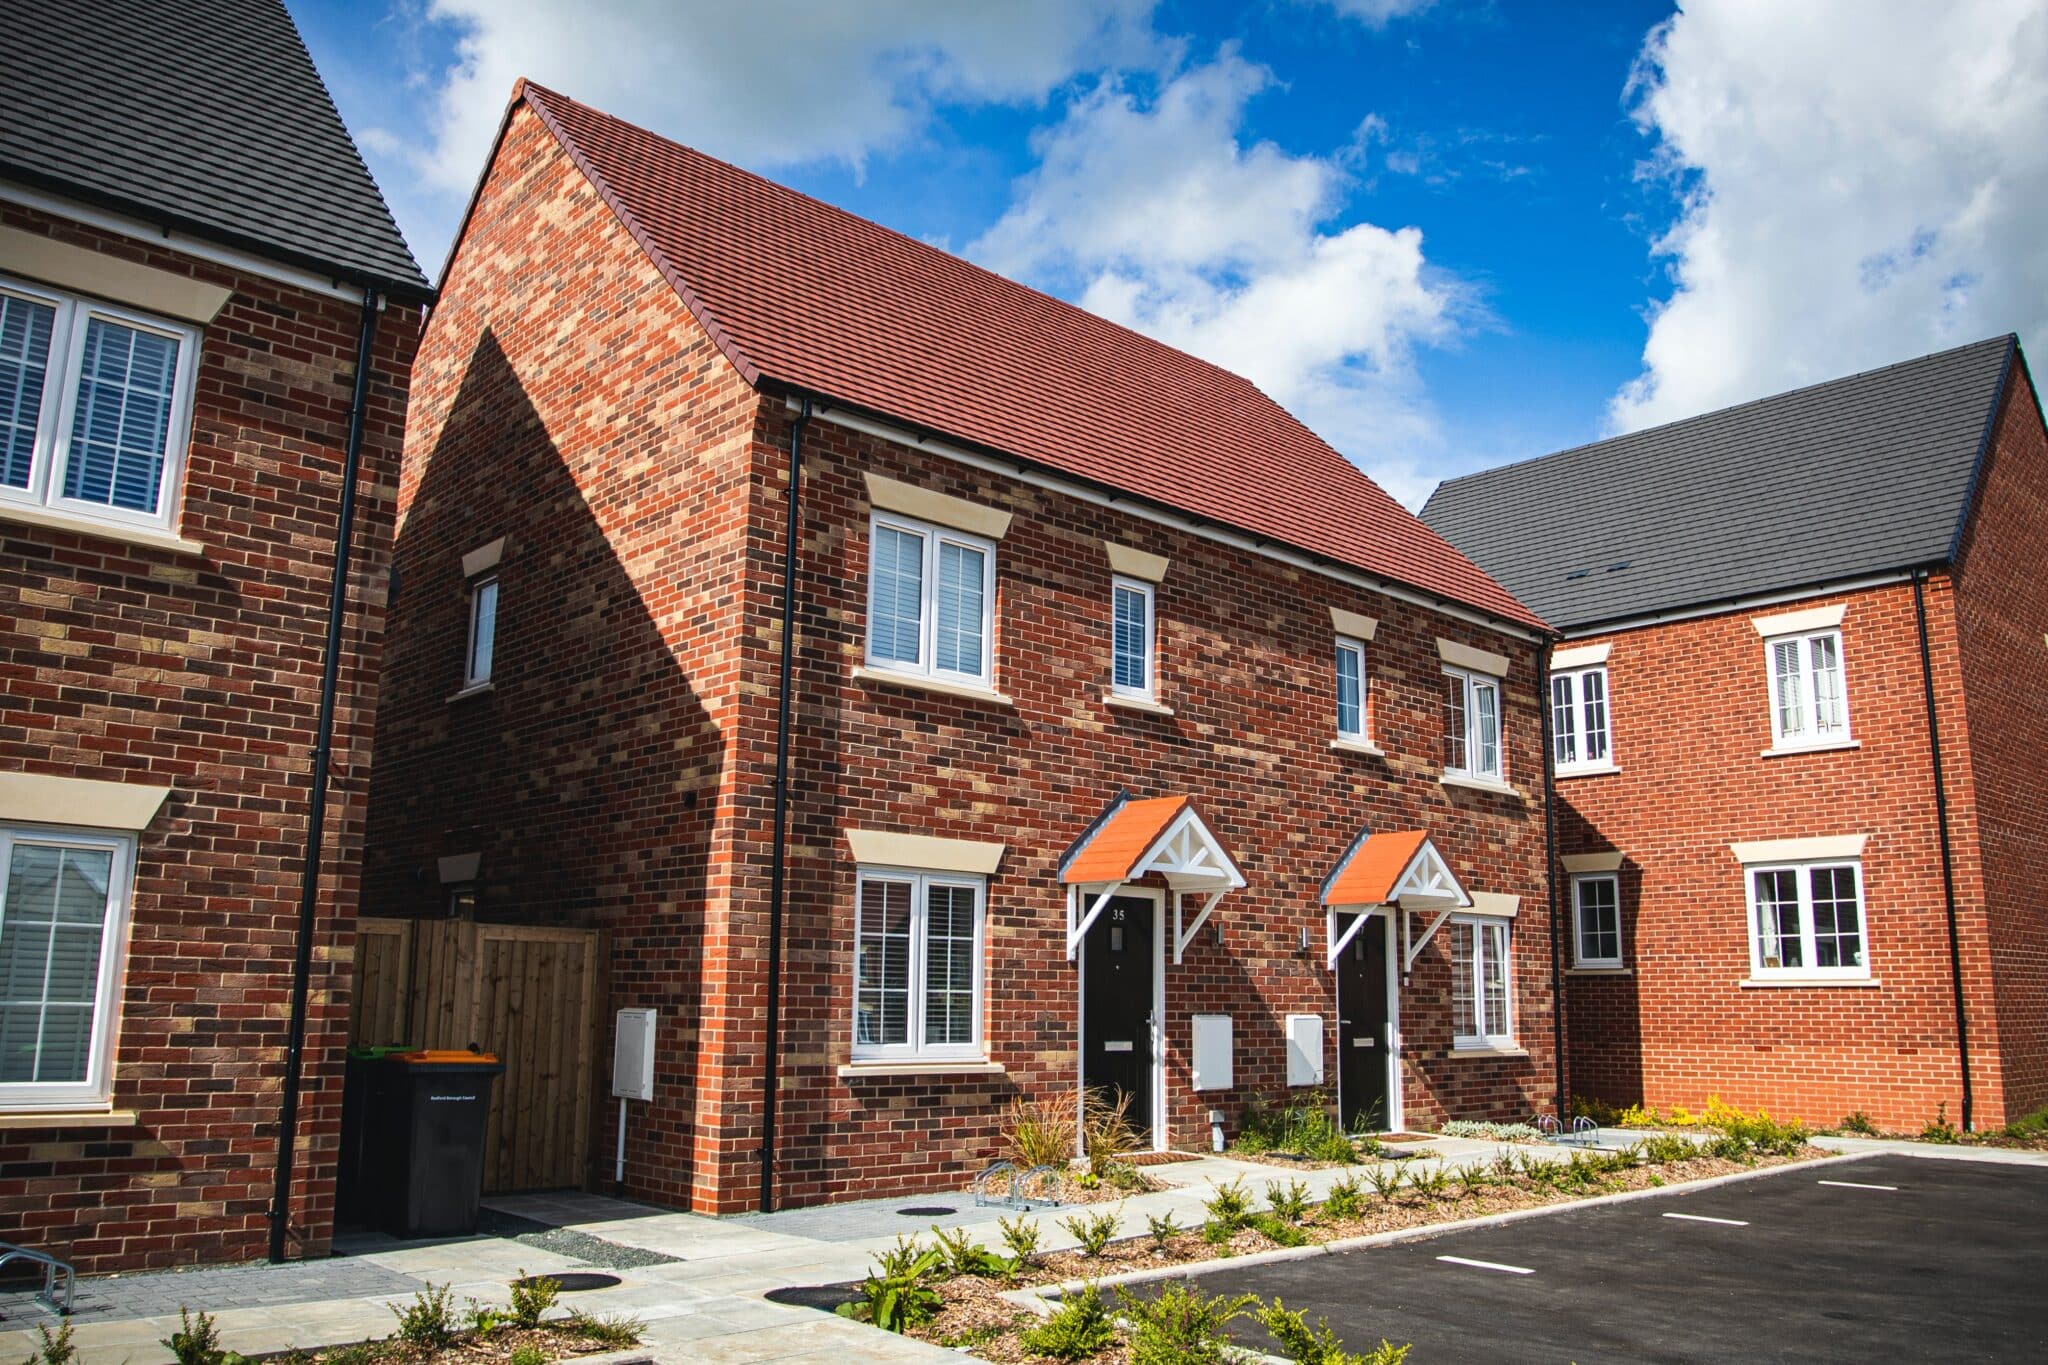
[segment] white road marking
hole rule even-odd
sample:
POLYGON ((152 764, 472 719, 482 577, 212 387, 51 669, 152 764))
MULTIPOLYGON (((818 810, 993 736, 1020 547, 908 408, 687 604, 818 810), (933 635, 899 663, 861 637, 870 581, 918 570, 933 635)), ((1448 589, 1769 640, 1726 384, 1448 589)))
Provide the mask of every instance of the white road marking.
POLYGON ((1893 1185, 1875 1184, 1829 1180, 1819 1180, 1818 1184, 1825 1186, 1892 1192, 1896 1192, 1899 1188, 1893 1185))
POLYGON ((1535 1273, 1533 1269, 1447 1255, 1442 1255, 1435 1258, 1441 1262, 1520 1275, 1527 1275, 1535 1273))
POLYGON ((1673 1212, 1666 1212, 1662 1216, 1666 1218, 1730 1226, 1745 1227, 1750 1225, 1747 1221, 1673 1212))

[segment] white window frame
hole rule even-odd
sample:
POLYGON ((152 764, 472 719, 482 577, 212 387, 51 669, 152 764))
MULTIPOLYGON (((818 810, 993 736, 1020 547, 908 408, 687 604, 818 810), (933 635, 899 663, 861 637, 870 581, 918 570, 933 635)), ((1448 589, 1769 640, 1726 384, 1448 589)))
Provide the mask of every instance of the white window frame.
POLYGON ((1837 627, 1769 636, 1763 640, 1766 681, 1773 749, 1780 751, 1842 747, 1852 742, 1846 661, 1841 629, 1837 627), (1823 733, 1819 727, 1818 703, 1813 682, 1818 673, 1813 666, 1814 643, 1825 639, 1833 643, 1839 723, 1823 733), (1789 644, 1797 645, 1800 665, 1796 678, 1800 694, 1795 705, 1804 721, 1800 732, 1788 733, 1784 726, 1782 690, 1776 664, 1777 648, 1789 644))
POLYGON ((1147 701, 1155 701, 1157 694, 1156 602, 1154 584, 1122 574, 1112 575, 1111 592, 1111 691, 1113 695, 1147 701), (1144 629, 1143 658, 1146 682, 1143 687, 1130 687, 1117 680, 1117 664, 1121 653, 1117 640, 1118 619, 1116 611, 1119 593, 1130 593, 1138 596, 1144 604, 1144 629))
POLYGON ((931 523, 880 511, 870 515, 868 587, 866 597, 868 618, 864 656, 868 668, 921 677, 959 682, 983 688, 993 688, 995 637, 996 545, 992 540, 931 523), (873 650, 876 579, 873 556, 877 528, 885 528, 922 537, 920 617, 918 629, 919 653, 915 662, 878 657, 873 650), (974 673, 937 666, 937 566, 940 546, 948 542, 982 554, 981 669, 974 673))
POLYGON ((492 570, 469 581, 468 588, 470 598, 465 650, 463 688, 468 689, 481 687, 491 682, 494 674, 499 636, 498 628, 502 598, 502 584, 498 573, 492 570), (483 600, 487 586, 491 591, 492 654, 490 666, 481 672, 477 671, 477 651, 483 600))
POLYGON ((1562 776, 1581 771, 1605 771, 1614 767, 1612 695, 1607 666, 1603 664, 1551 673, 1550 705, 1553 771, 1562 776), (1600 696, 1597 704, 1601 721, 1598 731, 1601 752, 1597 758, 1590 755, 1590 740, 1596 732, 1588 722, 1589 703, 1586 694, 1586 680, 1598 675, 1600 696), (1568 740, 1573 747, 1570 758, 1563 751, 1568 740), (1560 715, 1570 722, 1569 732, 1560 721, 1560 715), (1566 695, 1562 703, 1559 699, 1560 688, 1566 695))
POLYGON ((853 950, 847 1026, 852 1061, 980 1061, 985 1059, 985 1006, 988 909, 987 877, 895 867, 862 866, 858 870, 853 911, 853 950), (911 939, 909 950, 908 1012, 905 1044, 881 1044, 860 1042, 859 964, 861 945, 860 905, 870 882, 908 882, 912 884, 911 939), (966 1044, 926 1044, 923 1039, 927 1005, 926 988, 929 890, 940 886, 972 889, 976 896, 972 1040, 966 1044))
POLYGON ((1333 684, 1336 733, 1338 739, 1359 744, 1369 744, 1371 724, 1368 696, 1367 650, 1365 643, 1353 637, 1340 635, 1335 638, 1335 654, 1333 660, 1333 684), (1355 656, 1358 682, 1358 726, 1354 729, 1346 729, 1343 723, 1341 690, 1343 661, 1347 654, 1355 656))
POLYGON ((1871 978, 1871 936, 1863 862, 1861 858, 1828 858, 1750 863, 1742 865, 1752 980, 1799 981, 1867 980, 1871 978), (1815 871, 1847 868, 1854 874, 1861 963, 1854 967, 1821 967, 1813 965, 1817 960, 1815 923, 1813 911, 1812 875, 1815 871), (1760 875, 1790 871, 1796 879, 1802 966, 1765 966, 1757 882, 1760 875))
POLYGON ((1571 879, 1573 911, 1573 944, 1574 966, 1585 969, 1617 969, 1623 966, 1621 896, 1619 874, 1612 872, 1575 874, 1571 879), (1611 956, 1589 956, 1584 953, 1586 904, 1582 894, 1583 888, 1592 883, 1604 883, 1612 888, 1616 952, 1611 956))
POLYGON ((180 510, 190 437, 200 331, 186 324, 0 275, 0 291, 55 308, 44 391, 39 411, 28 488, 0 484, 0 499, 95 523, 142 528, 174 533, 180 510), (79 376, 89 322, 94 317, 175 340, 179 345, 155 514, 64 496, 61 490, 69 458, 79 376))
POLYGON ((1463 692, 1462 702, 1464 730, 1462 738, 1465 761, 1463 765, 1453 765, 1446 754, 1443 771, 1447 774, 1485 781, 1505 783, 1506 779, 1505 715, 1502 709, 1503 691, 1501 678, 1458 667, 1446 666, 1442 670, 1445 677, 1460 682, 1463 692), (1493 697, 1495 724, 1494 767, 1490 770, 1475 766, 1472 761, 1478 746, 1475 741, 1475 729, 1478 710, 1475 700, 1478 692, 1489 689, 1493 697))
MULTIPOLYGON (((1473 1034, 1459 1033, 1453 995, 1453 1050, 1507 1050, 1515 1048, 1515 993, 1513 963, 1513 920, 1489 916, 1453 915, 1449 926, 1453 934, 1469 930, 1473 935, 1473 949, 1470 966, 1474 1006, 1474 1024, 1483 1031, 1473 1034), (1485 962, 1489 939, 1496 930, 1502 940, 1503 1015, 1501 1032, 1485 1033, 1485 962)), ((1457 970, 1455 944, 1446 947, 1453 973, 1457 970)))
POLYGON ((0 1112, 62 1112, 102 1108, 111 1103, 115 1052, 119 1036, 121 992, 130 926, 135 842, 132 836, 114 832, 18 823, 0 824, 0 916, 5 916, 5 899, 15 846, 22 843, 92 850, 111 853, 107 907, 103 922, 92 1035, 85 1080, 78 1082, 0 1082, 0 1112))

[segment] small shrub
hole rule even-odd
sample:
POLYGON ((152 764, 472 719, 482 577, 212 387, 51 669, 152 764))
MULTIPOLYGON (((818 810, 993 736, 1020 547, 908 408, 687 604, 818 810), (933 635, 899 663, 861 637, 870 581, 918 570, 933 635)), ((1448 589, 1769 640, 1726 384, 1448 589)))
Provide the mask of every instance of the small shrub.
POLYGON ((1020 1270, 1036 1264, 1043 1230, 1037 1221, 1021 1216, 1015 1217, 998 1217, 998 1226, 1005 1248, 1010 1252, 1012 1268, 1020 1270))
POLYGON ((1240 1151, 1251 1154, 1282 1152, 1314 1160, 1350 1165, 1359 1159, 1357 1148, 1332 1117, 1329 1096, 1318 1088, 1287 1095, 1273 1105, 1255 1098, 1242 1113, 1236 1146, 1240 1151))
POLYGON ((1256 1311, 1256 1317, 1278 1344, 1285 1359, 1298 1365, 1403 1365, 1411 1346, 1394 1347, 1384 1339, 1370 1354, 1361 1355, 1345 1351, 1323 1318, 1311 1329, 1301 1312, 1286 1309, 1282 1300, 1276 1298, 1271 1306, 1256 1311))
POLYGON ((1417 1165, 1409 1170, 1408 1183, 1425 1201, 1435 1201, 1447 1195, 1449 1184, 1449 1173, 1445 1168, 1438 1166, 1426 1170, 1417 1165))
POLYGON ((1076 1238, 1084 1255, 1090 1258, 1098 1257, 1119 1230, 1122 1219, 1113 1211, 1106 1210, 1092 1215, 1078 1214, 1063 1220, 1061 1225, 1076 1238))
POLYGON ((402 1307, 394 1305, 390 1308, 398 1323, 397 1337, 408 1347, 422 1354, 440 1350, 451 1342, 457 1329, 450 1285, 436 1286, 429 1282, 426 1288, 415 1295, 411 1303, 402 1307))
POLYGON ((1476 1197, 1480 1190, 1493 1182, 1486 1166, 1480 1163, 1471 1163, 1457 1168, 1449 1174, 1457 1181, 1460 1197, 1467 1198, 1476 1197))
POLYGON ((1451 1120, 1442 1124, 1439 1131, 1444 1137, 1481 1139, 1502 1142, 1534 1142, 1542 1140, 1542 1134, 1534 1127, 1521 1123, 1503 1123, 1451 1120))
POLYGON ((1269 1240, 1282 1247, 1294 1247, 1305 1245, 1308 1240, 1307 1234, 1298 1226, 1273 1213, 1261 1211, 1248 1216, 1247 1224, 1269 1240))
POLYGON ((948 1276, 989 1277, 1005 1274, 1010 1268, 1009 1264, 975 1241, 966 1230, 957 1228, 949 1235, 934 1225, 932 1230, 948 1276))
POLYGON ((511 1323, 512 1319, 509 1312, 493 1305, 486 1305, 472 1298, 467 1301, 464 1319, 464 1331, 478 1337, 487 1337, 511 1323))
POLYGON ((1630 1150, 1638 1155, 1645 1164, 1659 1165, 1691 1159, 1701 1154, 1699 1147, 1690 1139, 1676 1135, 1654 1134, 1638 1140, 1630 1150))
POLYGON ((1179 1227, 1173 1214, 1169 1212, 1161 1215, 1147 1215, 1147 1231, 1155 1251, 1162 1254, 1166 1252, 1171 1239, 1181 1233, 1183 1229, 1179 1227))
POLYGON ((1217 1187, 1204 1206, 1212 1225, 1222 1225, 1233 1231, 1243 1226, 1250 1211, 1250 1200, 1241 1179, 1217 1187))
POLYGON ((1140 1298, 1120 1288, 1117 1293, 1124 1316, 1128 1319, 1128 1358, 1132 1365, 1223 1365, 1235 1357, 1224 1330, 1230 1322, 1247 1315, 1258 1303, 1256 1295, 1209 1296, 1191 1282, 1183 1281, 1166 1284, 1155 1298, 1140 1298))
POLYGON ((930 1321, 944 1305, 932 1284, 942 1275, 942 1254, 936 1249, 924 1248, 916 1239, 899 1237, 894 1248, 876 1254, 875 1269, 856 1287, 860 1298, 839 1311, 888 1331, 900 1333, 930 1321))
POLYGON ((2004 1128, 2002 1136, 2016 1140, 2031 1140, 2048 1136, 2048 1105, 2016 1120, 2004 1128))
POLYGON ((1100 1179, 1140 1146, 1139 1137, 1128 1122, 1128 1112, 1133 1096, 1127 1092, 1112 1096, 1110 1092, 1098 1088, 1087 1091, 1083 1103, 1083 1129, 1090 1174, 1100 1179))
POLYGON ((560 1291, 560 1281, 551 1276, 528 1276, 522 1267, 517 1278, 510 1285, 510 1315, 513 1325, 523 1329, 531 1329, 539 1326, 545 1316, 556 1304, 560 1291))
POLYGON ((585 1340, 611 1349, 622 1349, 639 1344, 645 1331, 645 1323, 639 1318, 621 1314, 594 1315, 579 1309, 572 1312, 561 1324, 564 1329, 585 1340))
POLYGON ((535 1344, 526 1343, 515 1347, 510 1357, 509 1365, 548 1365, 549 1359, 548 1353, 535 1344))
POLYGON ((182 1305, 179 1309, 181 1328, 159 1342, 171 1352, 178 1365, 239 1365, 245 1358, 221 1347, 215 1319, 203 1310, 195 1318, 182 1305))
POLYGON ((1376 1197, 1383 1203, 1390 1202, 1403 1184, 1404 1174, 1400 1167, 1392 1164, 1380 1164, 1367 1169, 1367 1179, 1376 1197))
POLYGON ((1289 1223, 1299 1224, 1306 1215, 1309 1205, 1308 1189, 1304 1181, 1294 1180, 1283 1185, 1278 1182, 1269 1182, 1266 1187, 1267 1200, 1273 1214, 1289 1223))
POLYGON ((1841 1122, 1840 1127, 1843 1132, 1861 1136, 1872 1137, 1878 1136, 1878 1130, 1866 1111, 1857 1110, 1844 1117, 1841 1122))
POLYGON ((324 1365, 376 1365, 391 1353, 382 1342, 365 1341, 360 1343, 328 1348, 322 1352, 324 1365))
POLYGON ((1323 1205, 1324 1211, 1332 1219, 1356 1219, 1363 1210, 1363 1187, 1355 1177, 1347 1175, 1332 1184, 1323 1205))
POLYGON ((23 1361, 21 1365, 73 1365, 78 1355, 77 1347, 73 1343, 73 1324, 67 1319, 53 1332, 47 1323, 38 1324, 39 1343, 35 1351, 23 1361))
POLYGON ((1961 1141, 1961 1133, 1947 1120, 1945 1100, 1938 1107, 1937 1116, 1923 1127, 1918 1139, 1925 1142, 1944 1144, 1955 1144, 1961 1141))
POLYGON ((1116 1335, 1107 1306, 1103 1302, 1096 1287, 1091 1283, 1078 1292, 1063 1297, 1055 1310, 1040 1323, 1019 1334, 1020 1345, 1033 1354, 1061 1361, 1077 1361, 1091 1358, 1114 1343, 1116 1335))
POLYGON ((1044 1096, 1035 1099, 1013 1098, 1005 1114, 1000 1130, 1010 1160, 1027 1169, 1041 1165, 1064 1166, 1076 1153, 1076 1124, 1070 1097, 1044 1096))

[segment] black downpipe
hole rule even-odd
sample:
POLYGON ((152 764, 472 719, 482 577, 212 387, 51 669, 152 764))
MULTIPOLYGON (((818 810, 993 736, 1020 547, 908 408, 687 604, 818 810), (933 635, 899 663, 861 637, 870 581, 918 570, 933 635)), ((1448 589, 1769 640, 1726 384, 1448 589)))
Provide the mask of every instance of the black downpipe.
POLYGON ((774 1209, 774 1167, 779 1059, 780 984, 786 881, 790 735, 792 726, 796 591, 800 528, 799 503, 803 434, 812 414, 811 401, 806 397, 791 430, 782 605, 781 646, 775 767, 768 946, 766 1042, 762 1087, 763 1124, 760 1156, 759 1211, 766 1213, 774 1209))
POLYGON ((285 1261, 313 945, 324 839, 324 825, 333 727, 352 542, 352 525, 374 339, 381 302, 375 290, 365 289, 346 441, 315 742, 311 762, 308 826, 302 872, 285 1071, 280 1105, 277 1168, 270 1222, 268 1257, 273 1263, 285 1261))
POLYGON ((1916 570, 1912 576, 1930 746, 1946 915, 1961 1082, 1960 1120, 1963 1131, 1973 1131, 1973 1097, 1952 854, 1942 754, 1923 586, 1926 570, 1916 570))
POLYGON ((1556 1113, 1561 1122, 1567 1117, 1570 1102, 1566 1093, 1565 1026, 1566 996, 1562 980, 1557 845, 1549 655, 1553 642, 1546 642, 1538 647, 1539 708, 1544 787, 1545 867, 1551 948, 1551 974, 1553 1019, 1554 1083, 1556 1113))

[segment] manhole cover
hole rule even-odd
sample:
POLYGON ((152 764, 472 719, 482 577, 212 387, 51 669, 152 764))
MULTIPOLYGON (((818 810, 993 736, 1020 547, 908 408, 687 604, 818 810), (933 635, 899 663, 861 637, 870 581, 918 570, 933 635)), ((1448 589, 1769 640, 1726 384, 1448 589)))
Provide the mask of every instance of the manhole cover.
POLYGON ((958 1210, 949 1206, 935 1206, 915 1206, 902 1208, 898 1211, 901 1216, 923 1218, 953 1216, 958 1210))
POLYGON ((858 1301, 863 1296, 850 1285, 835 1285, 786 1287, 772 1290, 763 1295, 768 1301, 783 1305, 805 1307, 832 1313, 842 1304, 858 1301))
POLYGON ((613 1287, 622 1283, 620 1277, 608 1274, 571 1272, 550 1276, 528 1277, 517 1282, 520 1288, 530 1288, 542 1279, 552 1280, 560 1292, 569 1293, 589 1291, 613 1287))

